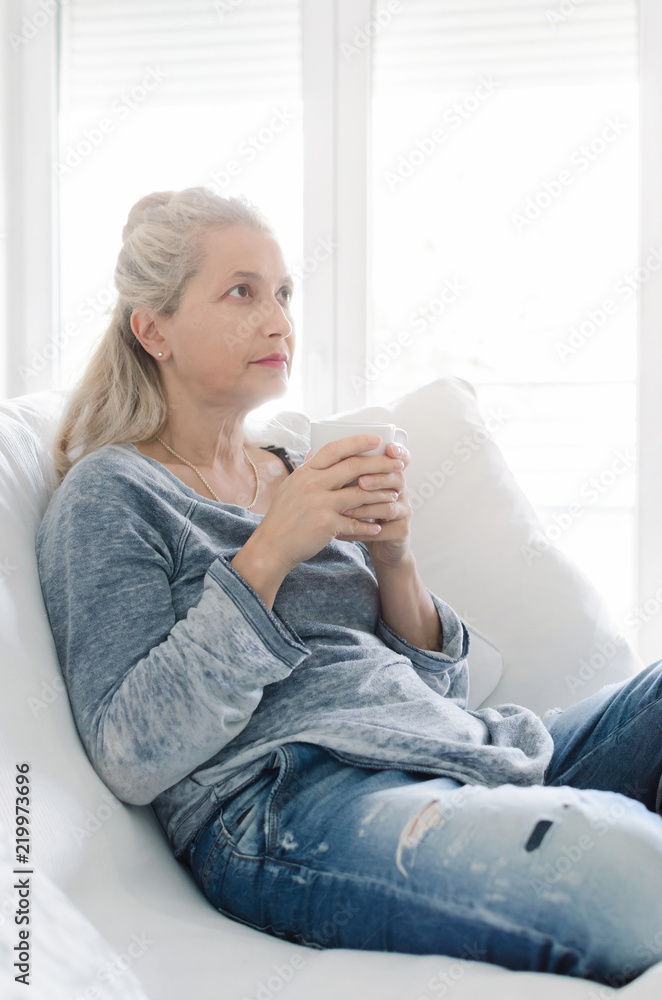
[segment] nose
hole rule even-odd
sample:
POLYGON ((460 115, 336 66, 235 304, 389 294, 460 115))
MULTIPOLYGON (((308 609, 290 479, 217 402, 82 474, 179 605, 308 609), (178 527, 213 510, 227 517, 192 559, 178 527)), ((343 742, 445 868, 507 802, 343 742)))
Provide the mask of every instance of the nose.
POLYGON ((289 320, 283 305, 274 297, 270 297, 261 304, 262 322, 261 324, 263 332, 270 336, 277 333, 283 337, 287 337, 293 332, 293 323, 289 320))

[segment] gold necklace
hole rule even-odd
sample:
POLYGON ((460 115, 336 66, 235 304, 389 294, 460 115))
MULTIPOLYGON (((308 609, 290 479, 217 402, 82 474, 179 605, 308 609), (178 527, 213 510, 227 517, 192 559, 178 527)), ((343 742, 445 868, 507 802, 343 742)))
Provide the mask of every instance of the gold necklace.
MULTIPOLYGON (((204 484, 214 499, 218 502, 222 502, 201 473, 198 468, 176 452, 157 435, 156 440, 160 442, 170 453, 194 471, 204 484)), ((256 483, 256 490, 255 495, 252 501, 249 505, 244 505, 246 510, 250 510, 255 504, 258 498, 260 487, 260 483, 258 471, 255 465, 248 455, 244 446, 242 444, 242 449, 245 457, 252 467, 255 475, 256 483)))

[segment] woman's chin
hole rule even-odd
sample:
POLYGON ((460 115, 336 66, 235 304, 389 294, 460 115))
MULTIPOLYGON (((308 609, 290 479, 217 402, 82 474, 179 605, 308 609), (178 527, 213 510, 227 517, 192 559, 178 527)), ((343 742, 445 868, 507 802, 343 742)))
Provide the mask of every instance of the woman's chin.
POLYGON ((273 380, 271 385, 265 387, 259 392, 254 392, 250 405, 250 409, 255 409, 272 401, 283 398, 287 395, 289 387, 289 382, 286 377, 278 380, 273 380))

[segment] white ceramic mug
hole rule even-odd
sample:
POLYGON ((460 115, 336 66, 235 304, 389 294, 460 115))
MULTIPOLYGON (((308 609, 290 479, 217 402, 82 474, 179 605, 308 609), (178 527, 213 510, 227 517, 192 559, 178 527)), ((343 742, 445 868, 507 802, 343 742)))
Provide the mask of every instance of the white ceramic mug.
POLYGON ((395 442, 407 446, 407 433, 402 429, 391 423, 363 422, 354 422, 335 420, 325 420, 321 421, 312 421, 310 427, 311 447, 313 455, 322 447, 332 441, 360 434, 377 434, 381 436, 382 440, 376 448, 358 453, 362 455, 385 455, 387 443, 395 442))

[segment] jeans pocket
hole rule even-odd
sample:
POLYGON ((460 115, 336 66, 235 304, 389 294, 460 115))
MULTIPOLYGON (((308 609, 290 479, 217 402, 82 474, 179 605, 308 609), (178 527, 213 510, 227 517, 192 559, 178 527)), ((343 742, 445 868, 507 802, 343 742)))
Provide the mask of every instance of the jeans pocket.
POLYGON ((209 899, 210 897, 208 889, 209 882, 208 877, 212 871, 218 874, 219 870, 218 860, 221 855, 225 842, 225 834, 219 812, 202 828, 194 841, 189 855, 191 871, 195 880, 209 899))
POLYGON ((286 744, 275 749, 270 764, 272 768, 273 780, 266 803, 264 821, 265 845, 267 853, 272 856, 278 840, 281 815, 282 810, 291 799, 293 794, 293 786, 296 782, 295 756, 291 747, 286 744))
POLYGON ((293 835, 286 830, 291 821, 296 828, 298 822, 297 817, 304 817, 317 796, 318 781, 330 770, 335 771, 342 767, 324 748, 313 744, 295 742, 281 746, 274 751, 273 766, 278 769, 267 804, 265 823, 267 849, 270 856, 276 858, 283 856, 283 849, 289 861, 292 861, 293 835))

